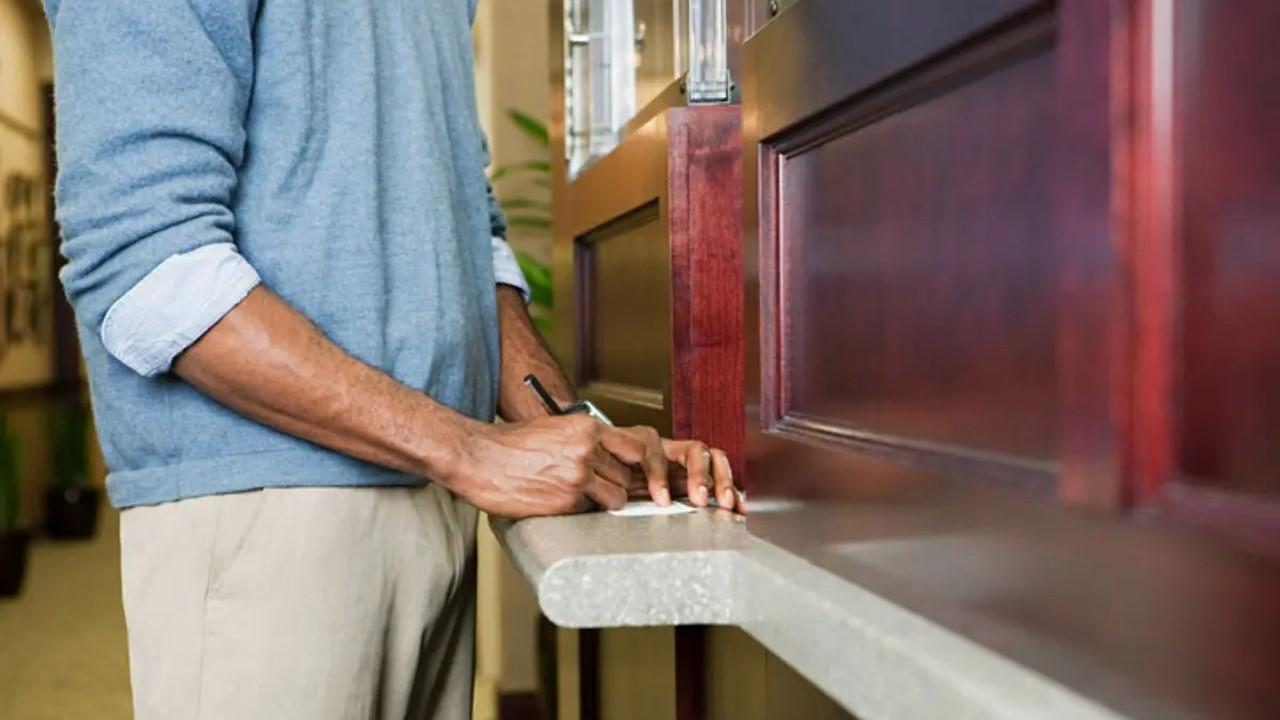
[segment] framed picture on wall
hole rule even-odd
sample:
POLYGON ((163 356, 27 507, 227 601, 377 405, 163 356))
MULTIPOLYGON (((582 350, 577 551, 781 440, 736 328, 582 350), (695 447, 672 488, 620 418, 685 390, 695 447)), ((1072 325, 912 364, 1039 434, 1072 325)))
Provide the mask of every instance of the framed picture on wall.
POLYGON ((55 248, 51 238, 49 165, 52 138, 46 131, 46 93, 41 84, 42 62, 48 50, 24 22, 0 23, 0 391, 22 390, 49 386, 55 380, 55 248))
POLYGON ((26 127, 0 109, 0 389, 15 389, 47 384, 53 380, 53 251, 50 240, 46 198, 48 189, 44 168, 46 153, 44 136, 38 129, 26 127))

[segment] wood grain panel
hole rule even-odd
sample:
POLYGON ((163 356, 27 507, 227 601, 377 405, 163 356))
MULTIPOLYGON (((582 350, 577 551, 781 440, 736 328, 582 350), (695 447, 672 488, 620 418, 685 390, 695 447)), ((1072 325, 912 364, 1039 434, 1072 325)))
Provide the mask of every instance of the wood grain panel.
POLYGON ((1226 4, 1203 0, 1185 0, 1177 4, 1173 43, 1179 149, 1183 308, 1182 426, 1180 468, 1187 481, 1203 486, 1223 487, 1280 501, 1280 281, 1280 140, 1280 59, 1275 50, 1275 32, 1280 26, 1280 4, 1266 0, 1243 0, 1226 4))
MULTIPOLYGON (((1280 486, 1273 482, 1280 459, 1274 447, 1280 420, 1273 401, 1279 396, 1280 345, 1274 342, 1280 298, 1268 280, 1280 267, 1280 252, 1273 241, 1280 229, 1274 198, 1280 197, 1280 147, 1266 131, 1280 116, 1276 79, 1280 77, 1280 60, 1264 47, 1280 13, 1275 3, 1140 0, 1119 17, 1118 43, 1132 60, 1132 66, 1113 60, 1109 68, 1094 58, 1086 61, 1113 85, 1112 125, 1078 145, 1109 150, 1117 184, 1109 187, 1123 222, 1117 229, 1122 258, 1090 262, 1096 276, 1111 266, 1134 294, 1112 303, 1112 346, 1120 335, 1132 350, 1126 383, 1112 382, 1115 447, 1104 440, 1098 423, 1074 422, 1078 435, 1092 428, 1095 441, 1072 450, 1077 458, 1090 448, 1110 450, 1125 502, 1167 512, 1183 521, 1210 528, 1267 553, 1280 554, 1280 486)), ((1074 293, 1070 307, 1077 318, 1099 304, 1097 286, 1074 293)), ((1068 497, 1098 493, 1078 490, 1102 484, 1076 471, 1068 497)), ((1084 398, 1086 383, 1076 382, 1067 397, 1084 398)), ((1080 361, 1080 379, 1090 374, 1080 361)), ((1092 386, 1102 386, 1095 369, 1092 386)))
POLYGON ((581 327, 578 343, 577 383, 583 394, 592 398, 617 422, 669 425, 664 412, 671 356, 670 260, 666 229, 661 223, 656 200, 580 237, 577 241, 577 288, 581 327))
MULTIPOLYGON (((1251 551, 1280 547, 1276 508, 1276 332, 1280 300, 1272 286, 1279 258, 1280 156, 1276 135, 1280 58, 1265 41, 1280 21, 1276 3, 1199 0, 1067 1, 1023 7, 976 30, 986 5, 961 3, 906 22, 922 38, 946 22, 964 39, 858 83, 857 56, 864 48, 903 61, 896 9, 928 3, 829 3, 800 1, 763 28, 745 50, 744 124, 747 180, 748 480, 753 494, 789 497, 747 520, 753 532, 1118 710, 1139 717, 1273 717, 1280 639, 1271 611, 1280 588, 1274 560, 1251 551), (909 414, 910 424, 866 401, 885 389, 910 401, 918 386, 937 402, 916 402, 926 420, 947 418, 963 385, 986 386, 984 363, 1010 338, 1007 330, 986 336, 949 282, 977 279, 975 298, 1008 297, 1010 312, 1039 317, 1050 327, 1024 330, 1050 347, 1045 420, 1062 502, 1118 511, 1104 514, 1055 509, 1045 499, 971 479, 1001 459, 968 454, 969 466, 935 461, 955 450, 991 447, 979 430, 990 407, 954 414, 941 448, 903 442, 938 430, 909 414), (844 349, 850 336, 875 338, 834 359, 795 351, 844 349), (1037 158, 1036 176, 1002 186, 1028 154, 1037 158), (871 422, 894 428, 897 437, 858 437, 871 422), (812 79, 818 90, 785 88, 778 75, 812 79), (974 151, 988 135, 1004 138, 1004 153, 974 151), (1002 296, 1027 270, 1040 285, 1002 296), (962 101, 995 89, 988 109, 962 101), (1028 104, 1042 108, 1033 122, 1017 125, 1028 104), (966 143, 933 144, 934 128, 966 143), (1216 536, 1177 526, 1188 521, 1214 529, 1216 536), (817 44, 775 59, 811 36, 817 44), (964 252, 949 253, 952 238, 965 239, 964 252), (795 388, 825 376, 821 388, 795 388), (860 11, 877 22, 849 22, 860 11), (969 331, 950 335, 954 321, 969 331)), ((998 360, 1016 388, 1022 376, 998 360)))
POLYGON ((744 470, 743 362, 743 300, 741 246, 742 217, 741 126, 739 108, 725 106, 679 109, 670 112, 671 149, 667 201, 670 208, 670 252, 672 305, 672 430, 678 437, 695 437, 726 452, 736 472, 744 470))
MULTIPOLYGON (((1017 21, 959 46, 936 46, 934 62, 905 73, 898 82, 861 94, 861 78, 849 79, 850 98, 809 117, 799 113, 760 145, 759 218, 761 422, 767 429, 834 441, 965 474, 999 477, 1049 489, 1058 446, 1054 320, 1056 309, 1051 179, 1054 146, 1052 16, 1020 13, 1017 21)), ((759 74, 772 78, 772 65, 759 74)))
POLYGON ((574 299, 556 306, 557 321, 572 329, 571 370, 582 395, 599 404, 618 424, 648 424, 671 436, 699 438, 726 451, 739 472, 743 466, 742 370, 741 199, 740 113, 735 106, 671 108, 638 128, 617 149, 583 171, 557 198, 556 243, 557 297, 574 299))
POLYGON ((858 437, 867 432, 1047 461, 1056 455, 1056 409, 1053 331, 1054 293, 1048 176, 1052 140, 1050 117, 1052 57, 1041 54, 934 98, 841 134, 781 139, 778 148, 780 304, 781 420, 858 437), (804 142, 802 149, 787 152, 793 142, 804 142))
MULTIPOLYGON (((1133 340, 1133 293, 1154 289, 1137 287, 1130 258, 1138 251, 1135 237, 1154 234, 1138 227, 1139 205, 1155 199, 1136 192, 1134 166, 1143 126, 1133 107, 1135 64, 1132 2, 1070 2, 1057 7, 1054 53, 1058 58, 1055 85, 1054 129, 1057 137, 1053 174, 1055 279, 1060 298, 1055 319, 1060 411, 1058 499, 1073 506, 1116 510, 1128 502, 1137 444, 1131 431, 1135 422, 1134 365, 1138 360, 1133 340)), ((1158 386, 1161 374, 1151 371, 1140 376, 1158 386)), ((1153 315, 1147 323, 1153 327, 1162 321, 1153 315)), ((1158 263, 1145 261, 1144 266, 1155 270, 1158 263)))
POLYGON ((616 149, 569 180, 557 166, 554 188, 553 254, 558 352, 570 377, 579 383, 579 394, 599 405, 615 422, 625 425, 648 425, 670 434, 670 286, 669 217, 666 199, 668 177, 667 114, 666 110, 632 131, 616 149), (635 349, 644 342, 643 357, 629 357, 626 351, 635 349), (608 305, 602 310, 593 306, 598 301, 608 305), (606 367, 591 367, 602 360, 606 367), (598 331, 608 337, 593 337, 598 331))

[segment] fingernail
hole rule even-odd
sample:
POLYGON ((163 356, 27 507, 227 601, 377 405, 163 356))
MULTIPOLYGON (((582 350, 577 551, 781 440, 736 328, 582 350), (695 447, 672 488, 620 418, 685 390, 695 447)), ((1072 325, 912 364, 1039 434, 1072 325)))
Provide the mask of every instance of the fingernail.
POLYGON ((721 493, 719 502, 723 506, 729 507, 733 505, 734 498, 732 490, 726 487, 721 493))
POLYGON ((661 505, 668 505, 671 501, 670 494, 667 488, 660 488, 657 493, 656 501, 661 505))
POLYGON ((703 506, 708 500, 708 492, 706 488, 702 486, 696 486, 693 493, 695 502, 703 506))

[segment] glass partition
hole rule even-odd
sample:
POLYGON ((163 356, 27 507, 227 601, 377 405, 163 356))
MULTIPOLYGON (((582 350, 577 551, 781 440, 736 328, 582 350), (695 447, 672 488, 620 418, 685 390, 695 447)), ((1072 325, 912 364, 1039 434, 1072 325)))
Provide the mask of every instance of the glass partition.
POLYGON ((565 52, 566 152, 570 176, 617 145, 630 119, 676 81, 684 80, 686 101, 693 103, 729 102, 731 91, 726 55, 725 0, 565 0, 565 52))

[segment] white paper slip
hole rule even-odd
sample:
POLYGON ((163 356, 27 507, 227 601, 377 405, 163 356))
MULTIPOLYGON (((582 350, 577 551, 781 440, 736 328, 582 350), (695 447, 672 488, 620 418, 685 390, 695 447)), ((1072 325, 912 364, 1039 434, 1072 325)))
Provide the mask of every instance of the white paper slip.
POLYGON ((695 508, 678 501, 674 501, 669 505, 664 507, 652 501, 630 501, 621 510, 609 510, 610 514, 617 516, 630 517, 662 516, 683 514, 693 512, 695 508))

